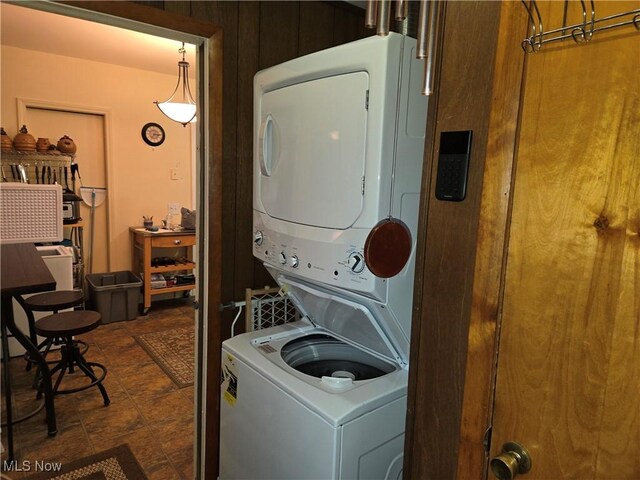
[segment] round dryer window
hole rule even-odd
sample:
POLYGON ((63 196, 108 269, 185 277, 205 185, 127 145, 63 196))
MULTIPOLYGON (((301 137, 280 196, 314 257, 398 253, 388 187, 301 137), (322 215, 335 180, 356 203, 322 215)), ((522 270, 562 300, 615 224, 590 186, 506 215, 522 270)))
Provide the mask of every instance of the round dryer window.
POLYGON ((288 365, 300 372, 318 378, 326 377, 343 378, 355 381, 373 379, 395 371, 394 366, 336 338, 322 334, 314 334, 295 339, 286 344, 281 351, 282 358, 288 365))

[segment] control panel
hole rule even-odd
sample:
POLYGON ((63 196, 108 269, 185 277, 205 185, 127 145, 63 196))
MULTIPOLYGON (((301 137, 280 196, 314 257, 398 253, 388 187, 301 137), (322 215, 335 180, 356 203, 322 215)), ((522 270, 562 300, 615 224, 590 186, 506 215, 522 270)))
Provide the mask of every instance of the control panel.
POLYGON ((336 287, 346 288, 383 301, 386 294, 386 280, 376 277, 367 267, 363 251, 367 231, 350 230, 345 232, 327 231, 327 238, 305 238, 296 231, 296 236, 274 231, 263 224, 254 222, 253 250, 256 257, 280 269, 311 280, 323 282, 336 287))

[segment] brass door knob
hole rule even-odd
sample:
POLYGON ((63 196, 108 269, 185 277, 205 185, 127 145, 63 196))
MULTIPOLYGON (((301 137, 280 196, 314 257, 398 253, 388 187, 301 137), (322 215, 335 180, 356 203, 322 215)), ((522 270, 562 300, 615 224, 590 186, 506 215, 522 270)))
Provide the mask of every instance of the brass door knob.
POLYGON ((531 470, 531 459, 529 453, 525 447, 515 442, 506 442, 502 448, 502 453, 491 460, 490 465, 492 471, 497 478, 501 480, 511 480, 515 478, 517 474, 524 474, 531 470))

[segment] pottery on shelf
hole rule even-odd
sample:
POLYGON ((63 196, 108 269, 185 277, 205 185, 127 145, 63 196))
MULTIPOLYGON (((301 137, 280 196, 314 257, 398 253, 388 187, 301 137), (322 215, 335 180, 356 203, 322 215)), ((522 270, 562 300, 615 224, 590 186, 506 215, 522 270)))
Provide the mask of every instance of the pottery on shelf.
POLYGON ((41 153, 44 153, 48 151, 50 146, 51 146, 50 139, 41 137, 37 139, 36 146, 37 151, 41 153))
POLYGON ((13 140, 13 146, 15 150, 25 152, 36 152, 36 141, 34 137, 30 134, 28 132, 26 125, 23 125, 19 132, 13 140))
POLYGON ((69 136, 65 135, 57 141, 57 148, 60 152, 68 154, 72 154, 76 153, 77 148, 75 143, 69 136))
POLYGON ((6 133, 4 129, 5 128, 0 128, 0 142, 1 151, 4 152, 10 152, 13 148, 13 142, 11 138, 6 133))

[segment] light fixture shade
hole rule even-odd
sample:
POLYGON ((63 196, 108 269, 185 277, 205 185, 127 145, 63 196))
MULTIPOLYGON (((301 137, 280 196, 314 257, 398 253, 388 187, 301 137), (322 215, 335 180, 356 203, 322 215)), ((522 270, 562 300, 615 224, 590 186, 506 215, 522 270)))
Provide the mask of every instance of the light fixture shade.
POLYGON ((162 113, 170 119, 179 123, 185 126, 189 123, 196 121, 196 115, 197 107, 190 90, 188 74, 189 63, 185 59, 185 51, 183 42, 182 47, 179 51, 182 55, 182 60, 178 62, 178 80, 173 93, 168 99, 162 102, 158 101, 154 102, 158 107, 162 113), (178 100, 183 101, 174 101, 174 96, 178 100))
POLYGON ((172 120, 185 125, 195 120, 196 112, 196 104, 173 102, 166 101, 168 102, 155 102, 162 113, 172 120))

